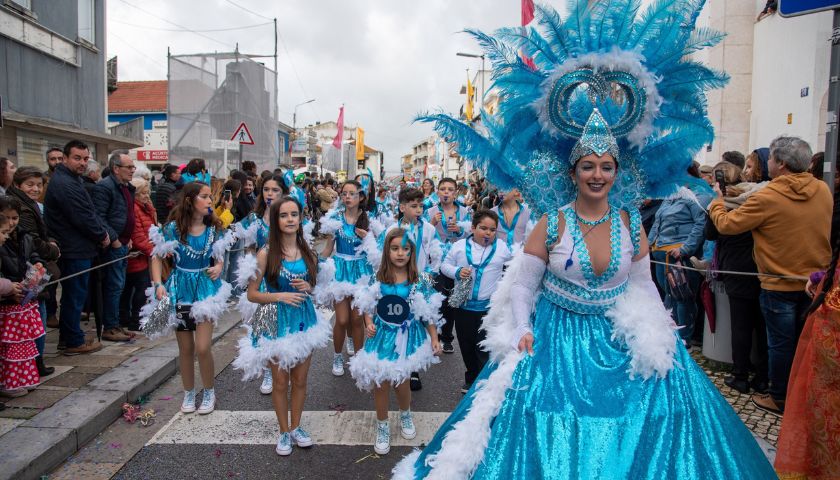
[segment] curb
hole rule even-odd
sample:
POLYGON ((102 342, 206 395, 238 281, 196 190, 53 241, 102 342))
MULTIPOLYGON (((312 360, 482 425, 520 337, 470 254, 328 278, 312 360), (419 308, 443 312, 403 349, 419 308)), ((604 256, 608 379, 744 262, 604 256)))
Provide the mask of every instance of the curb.
MULTIPOLYGON (((0 480, 35 480, 50 472, 106 428, 122 414, 122 403, 135 401, 140 397, 154 390, 177 372, 178 347, 174 338, 166 343, 133 355, 117 367, 95 379, 4 435, 0 437, 0 480)), ((238 325, 240 320, 238 312, 229 311, 217 324, 213 334, 213 343, 238 325)))

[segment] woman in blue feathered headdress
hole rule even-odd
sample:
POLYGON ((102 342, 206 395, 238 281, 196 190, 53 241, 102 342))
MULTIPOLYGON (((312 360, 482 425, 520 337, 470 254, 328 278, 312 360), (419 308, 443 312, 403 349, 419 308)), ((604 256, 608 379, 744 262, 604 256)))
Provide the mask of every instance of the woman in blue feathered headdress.
POLYGON ((772 467, 746 427, 683 346, 651 280, 647 244, 637 206, 642 199, 668 197, 690 181, 685 171, 693 155, 714 136, 706 114, 705 89, 723 87, 728 77, 689 59, 691 53, 721 40, 718 32, 694 28, 703 0, 658 0, 638 16, 639 0, 572 0, 569 16, 564 20, 551 8, 537 6, 543 34, 534 29, 502 29, 493 37, 474 31, 494 65, 494 83, 501 100, 496 116, 482 115, 485 136, 447 115, 430 115, 420 119, 434 122, 439 135, 459 144, 460 153, 484 170, 489 180, 503 190, 517 188, 541 218, 494 294, 484 325, 491 359, 475 384, 426 448, 407 457, 394 470, 395 478, 633 478, 776 478, 772 467), (521 50, 533 59, 536 69, 524 63, 516 53, 521 50))

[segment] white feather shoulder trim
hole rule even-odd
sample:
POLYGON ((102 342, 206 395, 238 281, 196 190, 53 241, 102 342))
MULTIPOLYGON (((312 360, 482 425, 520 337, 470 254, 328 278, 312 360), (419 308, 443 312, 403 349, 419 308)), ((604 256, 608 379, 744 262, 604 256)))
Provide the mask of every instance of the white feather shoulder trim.
POLYGON ((152 250, 152 256, 156 256, 162 258, 175 253, 179 244, 179 240, 166 241, 161 228, 153 224, 149 229, 149 237, 154 246, 152 250))

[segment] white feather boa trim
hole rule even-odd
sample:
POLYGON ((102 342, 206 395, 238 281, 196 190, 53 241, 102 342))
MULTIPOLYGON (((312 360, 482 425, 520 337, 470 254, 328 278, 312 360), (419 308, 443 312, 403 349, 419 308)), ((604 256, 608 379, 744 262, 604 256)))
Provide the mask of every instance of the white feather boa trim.
POLYGON ((250 326, 246 326, 247 334, 238 341, 239 354, 233 362, 233 367, 243 371, 243 381, 258 378, 269 364, 276 364, 282 370, 290 369, 306 360, 314 351, 326 345, 331 337, 332 331, 331 322, 316 309, 317 322, 306 330, 302 332, 291 333, 276 339, 260 338, 255 348, 252 342, 252 330, 250 326))
POLYGON ((234 229, 234 236, 236 240, 242 241, 242 248, 247 248, 256 244, 258 233, 260 226, 258 221, 254 221, 246 228, 240 223, 235 224, 234 229))
POLYGON ((303 232, 304 239, 311 247, 314 243, 314 238, 313 233, 315 225, 315 222, 309 221, 304 223, 302 228, 303 232))
POLYGON ((244 324, 250 323, 251 319, 256 311, 258 304, 251 302, 247 299, 247 292, 243 292, 237 301, 236 309, 239 313, 242 320, 244 324))
POLYGON ((215 324, 218 319, 224 314, 228 307, 227 303, 232 293, 232 288, 229 283, 222 281, 219 290, 213 295, 200 301, 192 303, 191 314, 196 323, 210 321, 215 324))
POLYGON ((440 327, 442 327, 445 322, 440 313, 440 309, 445 298, 441 293, 435 292, 427 298, 421 291, 415 291, 409 298, 412 312, 417 320, 440 327))
POLYGON ((398 385, 409 378, 412 372, 424 371, 432 364, 440 363, 440 359, 432 353, 431 340, 427 338, 421 346, 413 353, 406 357, 401 357, 394 361, 379 359, 376 353, 371 353, 364 350, 359 351, 349 360, 349 370, 359 389, 366 391, 372 390, 374 386, 380 386, 384 382, 389 382, 393 385, 398 385))
POLYGON ((382 296, 381 291, 381 286, 380 282, 376 281, 366 288, 358 289, 353 298, 352 306, 360 312, 367 314, 373 315, 375 314, 377 305, 382 296))
POLYGON ((151 255, 163 258, 176 252, 179 242, 177 239, 168 241, 167 242, 159 226, 153 225, 149 229, 149 240, 154 244, 151 255))
POLYGON ((370 218, 369 227, 369 233, 373 234, 376 239, 385 231, 387 227, 380 219, 381 217, 370 218))
POLYGON ((224 262, 228 250, 236 243, 237 239, 233 231, 228 229, 224 234, 213 243, 211 247, 212 251, 212 257, 219 262, 224 262))
MULTIPOLYGON (((516 367, 523 356, 520 352, 509 351, 499 364, 496 370, 485 380, 479 381, 474 391, 470 408, 464 418, 455 424, 445 436, 437 453, 428 455, 425 463, 432 468, 426 478, 445 480, 469 478, 483 459, 490 438, 492 422, 499 412, 504 401, 506 393, 512 383, 512 377, 516 367)), ((414 479, 415 470, 414 465, 419 455, 415 452, 401 460, 393 471, 394 475, 393 479, 404 480, 414 479)))
POLYGON ((663 305, 659 297, 651 298, 651 289, 643 282, 651 282, 650 278, 635 278, 631 276, 627 290, 605 314, 613 323, 612 339, 618 341, 628 348, 631 360, 628 372, 631 379, 639 375, 645 380, 653 376, 663 379, 674 366, 677 339, 674 333, 677 329, 670 314, 663 305))
POLYGON ((241 288, 247 288, 250 281, 256 278, 259 271, 256 255, 249 252, 241 256, 237 264, 236 276, 234 280, 235 284, 241 288))
POLYGON ((343 226, 343 222, 337 218, 339 211, 337 207, 330 210, 321 217, 319 221, 320 226, 319 231, 322 234, 329 235, 333 234, 343 226))
POLYGON ((368 263, 372 266, 373 271, 378 271, 382 257, 382 251, 378 245, 377 238, 370 230, 357 248, 356 246, 356 252, 358 256, 364 254, 368 263))

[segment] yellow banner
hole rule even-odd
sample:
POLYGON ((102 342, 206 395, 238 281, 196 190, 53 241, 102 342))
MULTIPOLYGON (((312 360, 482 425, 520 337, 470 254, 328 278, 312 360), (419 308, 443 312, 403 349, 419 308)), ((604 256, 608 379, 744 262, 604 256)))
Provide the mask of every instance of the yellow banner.
POLYGON ((364 131, 361 127, 357 127, 356 132, 356 160, 364 160, 365 156, 364 157, 365 152, 364 141, 364 131))
POLYGON ((468 72, 467 76, 466 99, 465 111, 464 111, 467 123, 471 123, 473 119, 474 115, 474 87, 471 83, 468 72))

